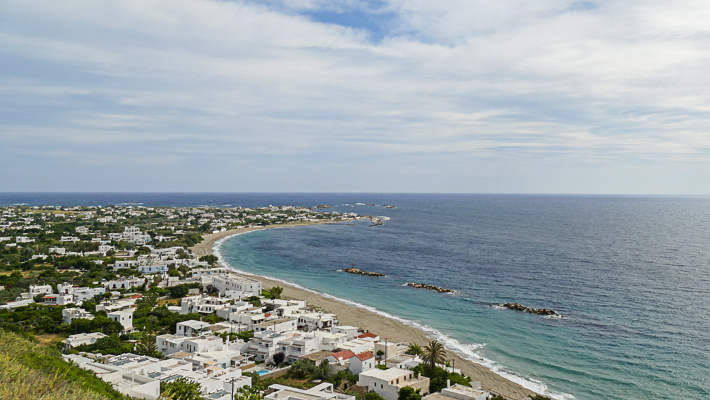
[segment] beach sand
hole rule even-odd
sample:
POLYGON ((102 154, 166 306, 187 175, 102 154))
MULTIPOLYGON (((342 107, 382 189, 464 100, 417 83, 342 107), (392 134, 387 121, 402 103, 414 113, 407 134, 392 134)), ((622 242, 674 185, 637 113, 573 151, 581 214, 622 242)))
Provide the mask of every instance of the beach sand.
MULTIPOLYGON (((337 315, 341 325, 356 326, 374 333, 382 338, 389 337, 391 342, 417 343, 423 346, 433 339, 424 332, 400 322, 357 307, 279 282, 260 277, 264 288, 269 288, 273 286, 280 286, 284 288, 284 297, 305 300, 308 304, 322 308, 337 315)), ((507 379, 496 374, 483 366, 464 359, 448 350, 447 359, 455 359, 455 367, 460 369, 466 375, 471 376, 472 381, 481 381, 483 387, 514 399, 524 399, 535 393, 507 379)), ((291 224, 283 226, 271 226, 267 228, 247 228, 205 235, 203 241, 191 249, 198 255, 211 254, 213 247, 218 240, 239 233, 247 232, 253 230, 294 226, 298 224, 291 224)), ((297 225, 310 225, 318 223, 301 223, 297 225)))

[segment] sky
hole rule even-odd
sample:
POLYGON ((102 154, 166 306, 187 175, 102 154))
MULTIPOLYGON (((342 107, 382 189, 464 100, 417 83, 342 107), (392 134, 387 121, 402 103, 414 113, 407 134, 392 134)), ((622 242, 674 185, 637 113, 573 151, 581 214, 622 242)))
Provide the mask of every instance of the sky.
POLYGON ((710 194, 710 1, 626 0, 602 1, 528 0, 490 1, 468 0, 271 0, 253 1, 201 0, 0 0, 0 191, 291 192, 606 193, 629 194, 710 194))

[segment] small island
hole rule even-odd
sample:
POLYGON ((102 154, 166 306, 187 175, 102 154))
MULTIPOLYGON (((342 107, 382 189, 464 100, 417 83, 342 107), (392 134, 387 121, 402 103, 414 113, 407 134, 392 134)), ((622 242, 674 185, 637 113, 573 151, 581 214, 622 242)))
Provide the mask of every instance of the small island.
POLYGON ((504 303, 506 304, 495 305, 491 305, 510 309, 522 312, 530 313, 540 315, 555 316, 564 317, 558 313, 553 310, 545 308, 539 309, 529 307, 516 303, 504 303))
POLYGON ((329 209, 332 207, 326 204, 321 204, 316 206, 317 209, 329 209))
POLYGON ((349 268, 342 269, 343 273, 344 272, 361 275, 375 277, 385 277, 386 275, 381 273, 375 272, 363 271, 353 267, 349 268))
POLYGON ((456 291, 451 289, 439 287, 431 285, 419 283, 410 282, 405 285, 408 286, 427 290, 431 290, 436 291, 440 293, 459 293, 456 291))

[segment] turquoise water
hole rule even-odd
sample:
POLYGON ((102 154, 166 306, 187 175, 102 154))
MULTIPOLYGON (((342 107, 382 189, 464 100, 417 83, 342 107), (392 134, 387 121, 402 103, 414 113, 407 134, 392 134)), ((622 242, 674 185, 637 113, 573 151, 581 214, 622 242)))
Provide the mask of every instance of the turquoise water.
POLYGON ((364 221, 352 226, 318 226, 253 232, 227 240, 221 250, 225 260, 238 269, 257 274, 280 278, 303 286, 372 307, 411 322, 441 338, 448 347, 528 387, 562 398, 593 399, 710 399, 709 366, 710 322, 705 312, 709 297, 708 219, 710 203, 701 199, 499 197, 440 199, 436 201, 400 198, 395 210, 358 206, 338 209, 391 217, 382 227, 371 228, 364 221), (490 305, 510 301, 554 309, 567 316, 563 319, 549 318, 490 307, 490 305), (439 294, 402 286, 409 281, 425 282, 458 290, 458 295, 439 294), (386 273, 388 278, 376 279, 337 272, 353 262, 358 268, 386 273))

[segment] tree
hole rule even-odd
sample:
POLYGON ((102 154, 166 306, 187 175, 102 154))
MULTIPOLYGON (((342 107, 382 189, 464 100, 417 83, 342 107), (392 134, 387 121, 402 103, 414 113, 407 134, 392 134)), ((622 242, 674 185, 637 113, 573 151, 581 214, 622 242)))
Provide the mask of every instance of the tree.
POLYGON ((491 400, 507 400, 502 396, 503 395, 498 394, 494 395, 494 396, 489 399, 491 400))
POLYGON ((272 299, 280 299, 284 289, 283 288, 278 286, 275 286, 271 288, 268 291, 272 299))
POLYGON ((385 353, 381 350, 377 350, 376 355, 378 360, 381 360, 383 357, 385 353))
POLYGON ((436 366, 436 364, 443 364, 446 359, 446 352, 442 344, 435 340, 429 342, 429 345, 424 347, 424 354, 422 358, 432 371, 436 366))
POLYGON ((377 393, 373 391, 371 391, 364 396, 364 400, 385 400, 382 396, 377 393))
POLYGON ((189 381, 184 376, 167 383, 165 382, 160 382, 161 397, 167 400, 202 400, 199 382, 189 381))
POLYGON ((288 373, 291 376, 297 379, 302 379, 307 377, 313 373, 316 369, 315 364, 313 361, 306 359, 300 359, 295 362, 291 367, 288 373))
POLYGON ((189 294, 189 289, 187 285, 184 284, 180 285, 174 286, 169 289, 171 297, 176 298, 180 298, 185 296, 189 294))
POLYGON ((252 296, 250 297, 245 299, 246 302, 250 303, 254 306, 256 307, 260 307, 262 303, 261 302, 260 298, 257 296, 252 296))
POLYGON ((355 384, 359 381, 359 376, 348 369, 344 369, 346 370, 341 370, 332 375, 327 380, 336 387, 340 387, 342 381, 345 380, 351 384, 355 384))
POLYGON ((452 384, 459 384, 463 386, 471 386, 471 378, 460 374, 452 373, 438 366, 432 370, 426 365, 418 365, 411 370, 418 376, 420 375, 428 377, 430 381, 429 388, 429 393, 435 393, 446 387, 448 381, 452 384))
POLYGON ((206 262, 211 266, 218 262, 218 257, 210 254, 208 255, 200 256, 199 261, 204 261, 206 262))
POLYGON ((187 276, 187 274, 190 270, 190 266, 189 268, 187 265, 182 265, 177 268, 177 269, 183 276, 187 276))
POLYGON ((178 277, 180 276, 180 272, 176 269, 172 269, 168 270, 168 275, 171 277, 178 277))
POLYGON ((243 331, 236 334, 237 339, 240 339, 244 341, 245 342, 249 342, 250 339, 254 336, 253 333, 254 333, 253 330, 249 330, 247 331, 243 331))
POLYGON ((136 350, 138 354, 153 357, 160 357, 161 353, 157 349, 155 337, 150 331, 147 331, 139 341, 136 350))
POLYGON ((321 364, 316 367, 314 374, 316 379, 323 379, 327 378, 329 371, 329 361, 326 359, 321 362, 321 364))
POLYGON ((415 389, 411 387, 404 387, 399 391, 398 396, 398 400, 421 400, 422 396, 420 392, 421 392, 421 389, 415 389))
POLYGON ((274 354, 273 359, 274 364, 279 365, 283 363, 285 359, 285 355, 283 352, 279 352, 274 354))
POLYGON ((419 344, 415 343, 409 343, 409 346, 407 352, 406 350, 406 354, 411 355, 421 356, 423 354, 423 350, 421 346, 419 344))
POLYGON ((551 398, 549 397, 537 394, 535 396, 529 395, 527 396, 533 400, 551 400, 551 398))
POLYGON ((238 389, 235 396, 235 400, 260 400, 259 392, 260 392, 258 388, 251 386, 246 386, 238 389))

